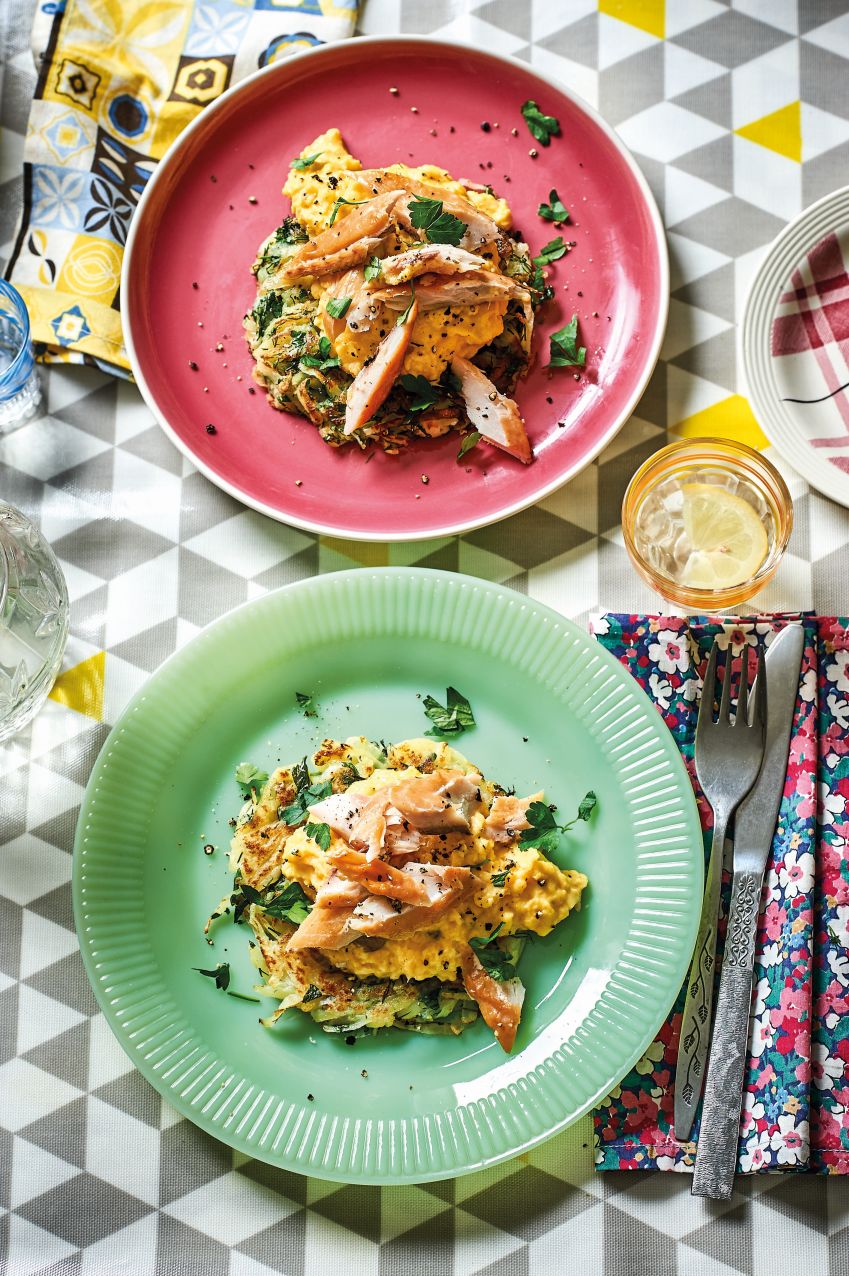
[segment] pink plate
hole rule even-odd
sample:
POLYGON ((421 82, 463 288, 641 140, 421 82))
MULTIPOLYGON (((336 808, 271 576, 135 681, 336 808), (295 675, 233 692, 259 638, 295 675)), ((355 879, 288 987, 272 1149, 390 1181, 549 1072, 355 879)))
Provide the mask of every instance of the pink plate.
POLYGON ((668 264, 661 220, 642 175, 611 129, 580 100, 508 58, 426 38, 376 38, 322 46, 267 68, 239 84, 202 113, 177 141, 149 183, 135 217, 125 255, 122 288, 125 334, 136 379, 147 402, 170 437, 211 480, 246 504, 283 521, 320 533, 363 540, 413 540, 454 534, 493 522, 540 500, 586 466, 631 415, 657 359, 668 307, 668 264), (516 225, 535 252, 559 232, 577 246, 550 269, 556 298, 545 306, 535 332, 536 362, 517 395, 537 457, 528 468, 482 443, 457 464, 458 436, 416 443, 398 457, 329 448, 307 420, 271 409, 260 390, 250 396, 252 362, 240 324, 256 293, 250 267, 256 248, 290 210, 280 192, 291 159, 315 136, 334 124, 366 167, 434 162, 459 177, 490 183, 511 202, 516 225), (549 334, 568 321, 577 311, 587 367, 576 379, 571 369, 547 370, 549 334), (519 108, 529 97, 560 121, 562 133, 545 149, 531 138, 519 108), (557 229, 536 214, 554 187, 572 214, 571 224, 557 229))

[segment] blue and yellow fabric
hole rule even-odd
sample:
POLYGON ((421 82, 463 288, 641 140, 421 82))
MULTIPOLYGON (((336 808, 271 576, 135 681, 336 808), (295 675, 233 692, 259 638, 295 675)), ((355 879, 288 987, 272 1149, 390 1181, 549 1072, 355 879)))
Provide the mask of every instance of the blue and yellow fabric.
POLYGON ((119 290, 122 256, 132 215, 156 165, 178 134, 202 109, 242 77, 308 47, 353 34, 358 0, 75 0, 50 4, 41 0, 33 30, 33 47, 40 72, 30 117, 25 150, 23 215, 6 273, 28 304, 37 356, 46 362, 85 362, 126 376, 129 365, 122 337, 119 290))

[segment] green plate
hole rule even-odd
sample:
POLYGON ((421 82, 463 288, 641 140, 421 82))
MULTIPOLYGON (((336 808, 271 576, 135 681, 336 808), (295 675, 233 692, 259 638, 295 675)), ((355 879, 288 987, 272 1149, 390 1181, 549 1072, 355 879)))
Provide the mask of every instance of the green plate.
POLYGON ((516 592, 463 576, 420 569, 391 568, 330 574, 274 592, 223 617, 161 666, 115 725, 93 770, 80 813, 74 857, 74 906, 85 965, 102 1009, 131 1060, 170 1104, 207 1131, 249 1155, 291 1170, 329 1179, 368 1183, 423 1181, 461 1174, 513 1156, 566 1127, 606 1094, 644 1052, 680 989, 693 944, 702 890, 702 843, 692 790, 673 740, 655 709, 618 662, 572 623, 516 592), (230 884, 225 853, 240 800, 232 772, 241 760, 266 768, 304 756, 325 736, 397 739, 418 735, 429 726, 416 693, 443 694, 449 682, 469 697, 479 723, 458 744, 490 776, 525 793, 542 787, 566 817, 590 787, 599 795, 597 813, 564 839, 560 862, 586 871, 590 881, 583 908, 547 938, 528 944, 520 969, 528 991, 516 1048, 507 1057, 481 1022, 456 1039, 391 1031, 349 1046, 295 1011, 269 1032, 257 1023, 267 1008, 229 997, 191 969, 231 962, 234 989, 249 994, 256 975, 248 960, 247 931, 219 923, 212 949, 201 936, 205 917, 230 884), (320 717, 307 720, 296 707, 295 691, 314 693, 320 717))

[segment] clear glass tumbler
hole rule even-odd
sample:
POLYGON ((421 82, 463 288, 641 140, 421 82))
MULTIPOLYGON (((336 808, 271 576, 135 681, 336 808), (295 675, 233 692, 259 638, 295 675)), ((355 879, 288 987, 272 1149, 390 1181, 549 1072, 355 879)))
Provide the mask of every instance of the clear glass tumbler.
POLYGON ((52 687, 61 664, 68 633, 69 611, 66 582, 55 556, 39 531, 20 511, 0 501, 0 741, 7 739, 27 724, 41 707, 52 687))
POLYGON ((21 295, 7 282, 0 280, 0 432, 11 430, 34 416, 41 402, 41 391, 38 373, 35 366, 28 313, 21 295))

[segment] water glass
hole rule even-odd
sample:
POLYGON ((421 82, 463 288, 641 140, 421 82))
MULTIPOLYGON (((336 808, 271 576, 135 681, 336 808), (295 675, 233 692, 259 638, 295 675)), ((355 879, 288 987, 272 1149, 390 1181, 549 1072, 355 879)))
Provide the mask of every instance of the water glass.
POLYGON ((61 664, 67 637, 69 616, 67 587, 60 567, 51 549, 38 530, 20 511, 0 500, 0 741, 8 738, 27 724, 41 707, 52 687, 61 664))
POLYGON ((13 429, 35 415, 41 400, 41 389, 35 363, 30 331, 29 317, 22 297, 10 284, 0 279, 0 432, 13 429))

